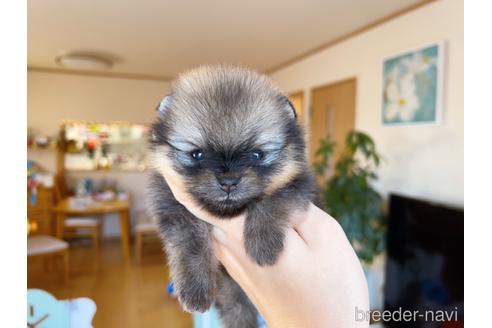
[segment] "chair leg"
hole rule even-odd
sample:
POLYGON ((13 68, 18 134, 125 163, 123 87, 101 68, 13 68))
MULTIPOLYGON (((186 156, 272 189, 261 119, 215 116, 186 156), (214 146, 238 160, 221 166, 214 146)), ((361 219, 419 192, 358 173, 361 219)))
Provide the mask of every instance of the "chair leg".
POLYGON ((135 249, 137 263, 141 263, 142 253, 142 233, 138 231, 136 232, 135 249))
POLYGON ((99 223, 97 226, 97 230, 98 246, 100 247, 102 245, 103 239, 103 227, 101 217, 102 216, 98 216, 97 219, 99 223))
POLYGON ((69 276, 69 254, 68 249, 63 252, 64 271, 64 283, 67 284, 68 284, 69 276))
POLYGON ((100 243, 100 237, 99 226, 97 226, 93 228, 92 233, 92 240, 94 248, 95 251, 99 251, 100 243))

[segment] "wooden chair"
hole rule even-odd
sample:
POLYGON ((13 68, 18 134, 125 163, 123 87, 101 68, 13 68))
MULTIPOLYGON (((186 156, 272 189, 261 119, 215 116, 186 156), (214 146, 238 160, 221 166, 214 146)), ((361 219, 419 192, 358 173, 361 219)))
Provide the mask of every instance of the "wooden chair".
POLYGON ((51 267, 52 260, 59 256, 63 259, 64 277, 64 282, 67 283, 69 278, 69 247, 68 243, 53 236, 55 233, 55 226, 53 210, 59 198, 59 194, 56 186, 49 188, 39 186, 36 191, 36 203, 31 202, 31 191, 27 188, 27 203, 28 225, 35 227, 29 234, 27 238, 27 255, 28 259, 42 258, 45 270, 51 267))
POLYGON ((158 235, 158 227, 156 223, 147 215, 143 212, 137 216, 137 222, 135 228, 135 251, 137 263, 140 263, 142 258, 143 252, 143 245, 145 240, 150 238, 155 239, 158 235))
POLYGON ((40 235, 55 235, 55 226, 53 211, 57 201, 57 192, 56 188, 47 188, 39 186, 35 196, 36 201, 32 204, 31 199, 32 195, 29 189, 27 191, 27 216, 31 222, 36 222, 37 228, 34 233, 40 235))
MULTIPOLYGON (((99 218, 87 217, 72 217, 74 218, 69 218, 64 221, 64 231, 63 236, 67 238, 91 238, 93 247, 96 251, 99 250, 101 238, 101 226, 99 218)), ((57 203, 67 196, 67 189, 64 175, 60 174, 55 174, 55 188, 57 203)))
POLYGON ((98 218, 86 217, 82 217, 78 218, 74 217, 65 219, 64 224, 64 237, 69 238, 91 237, 92 243, 95 250, 99 250, 101 235, 100 223, 98 218))
POLYGON ((42 258, 45 262, 45 268, 46 266, 46 261, 51 259, 57 256, 61 256, 63 260, 64 276, 64 280, 65 284, 68 283, 69 275, 69 253, 68 251, 69 247, 68 243, 64 241, 51 236, 45 235, 35 235, 27 237, 27 254, 28 258, 42 258))

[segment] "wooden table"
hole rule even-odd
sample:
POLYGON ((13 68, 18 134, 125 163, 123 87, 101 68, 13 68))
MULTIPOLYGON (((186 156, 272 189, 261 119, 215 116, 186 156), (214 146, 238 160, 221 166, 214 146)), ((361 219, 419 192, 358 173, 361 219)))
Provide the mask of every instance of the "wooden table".
POLYGON ((130 244, 129 221, 130 200, 117 200, 101 202, 94 202, 90 205, 82 208, 70 206, 70 198, 65 198, 57 204, 54 210, 56 214, 56 236, 61 239, 63 236, 65 218, 72 216, 95 216, 114 213, 119 215, 120 220, 121 236, 123 255, 127 262, 130 258, 130 244))

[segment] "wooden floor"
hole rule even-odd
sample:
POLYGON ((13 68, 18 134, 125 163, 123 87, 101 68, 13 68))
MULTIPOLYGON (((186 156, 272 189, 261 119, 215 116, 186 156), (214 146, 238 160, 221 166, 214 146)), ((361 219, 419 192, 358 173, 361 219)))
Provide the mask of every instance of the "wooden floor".
POLYGON ((164 328, 168 327, 177 328, 193 327, 190 315, 183 312, 175 299, 169 297, 166 292, 166 286, 169 279, 163 255, 158 244, 150 245, 145 253, 141 264, 123 264, 122 254, 120 246, 117 242, 104 242, 98 255, 89 245, 71 245, 70 252, 70 280, 67 286, 63 284, 61 262, 57 263, 57 267, 45 272, 42 260, 35 259, 28 261, 28 288, 39 288, 49 292, 59 299, 64 299, 82 297, 88 297, 95 301, 97 309, 93 322, 94 327, 98 328, 115 327, 121 328, 142 327, 151 328, 155 327, 164 328))

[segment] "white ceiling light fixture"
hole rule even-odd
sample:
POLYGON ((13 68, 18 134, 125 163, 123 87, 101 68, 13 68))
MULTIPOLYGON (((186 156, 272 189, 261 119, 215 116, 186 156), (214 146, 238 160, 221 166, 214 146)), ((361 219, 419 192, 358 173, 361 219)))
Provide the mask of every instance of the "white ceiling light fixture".
POLYGON ((80 70, 106 70, 110 69, 113 65, 113 61, 109 59, 97 55, 91 54, 81 54, 73 53, 60 56, 56 58, 56 63, 60 66, 71 69, 80 70))

